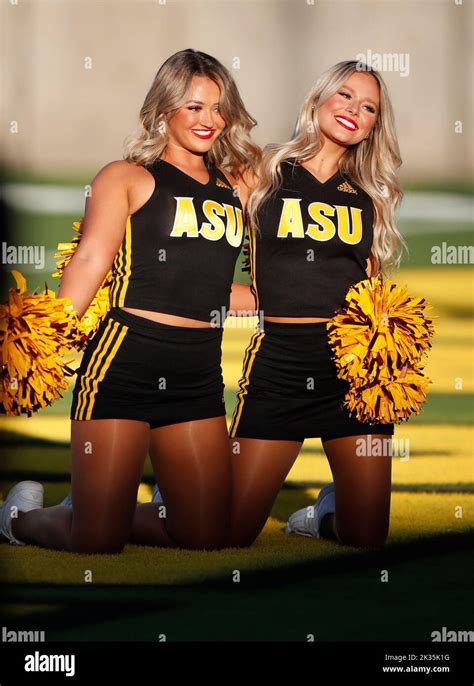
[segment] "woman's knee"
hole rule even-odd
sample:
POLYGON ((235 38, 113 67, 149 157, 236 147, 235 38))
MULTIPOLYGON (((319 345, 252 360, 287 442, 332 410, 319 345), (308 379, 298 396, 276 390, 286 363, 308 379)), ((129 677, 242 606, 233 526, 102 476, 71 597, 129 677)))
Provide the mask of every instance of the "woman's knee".
POLYGON ((265 517, 259 517, 258 521, 251 521, 247 518, 243 521, 239 518, 233 518, 232 524, 228 541, 228 547, 246 548, 251 546, 259 536, 265 525, 269 514, 266 514, 265 517))
POLYGON ((127 542, 128 536, 117 532, 105 531, 100 532, 96 531, 92 532, 88 530, 73 526, 71 537, 71 546, 70 551, 85 554, 117 554, 122 552, 127 542))
POLYGON ((199 550, 218 550, 227 547, 228 533, 228 528, 223 528, 219 527, 206 530, 194 530, 190 527, 185 531, 174 530, 167 527, 168 533, 178 547, 199 550))

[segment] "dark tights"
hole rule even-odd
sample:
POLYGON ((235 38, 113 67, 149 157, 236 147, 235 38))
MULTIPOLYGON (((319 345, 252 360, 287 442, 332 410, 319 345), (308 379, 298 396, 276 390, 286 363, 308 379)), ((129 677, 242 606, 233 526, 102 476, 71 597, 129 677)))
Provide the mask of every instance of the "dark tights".
POLYGON ((23 542, 54 549, 88 553, 116 553, 121 551, 127 541, 171 547, 218 548, 224 545, 229 527, 231 487, 231 465, 225 417, 217 417, 167 426, 150 431, 148 423, 133 420, 111 419, 79 421, 73 420, 71 426, 72 472, 72 494, 74 509, 58 506, 18 513, 11 525, 16 538, 23 542), (157 481, 166 500, 166 513, 153 503, 136 507, 136 498, 145 460, 149 449, 157 481))
MULTIPOLYGON (((388 534, 390 509, 391 481, 391 456, 361 456, 358 449, 367 436, 353 436, 323 441, 323 447, 329 462, 335 485, 336 515, 326 517, 321 532, 323 536, 337 538, 342 544, 361 547, 377 547, 383 545, 388 534)), ((233 496, 230 546, 249 546, 257 537, 263 528, 285 479, 297 457, 302 446, 302 442, 262 440, 245 438, 236 438, 231 441, 233 468, 233 496)), ((371 440, 379 438, 384 442, 380 445, 386 445, 388 437, 372 435, 371 440)))
POLYGON ((231 497, 231 459, 225 417, 214 418, 169 426, 151 431, 150 453, 155 475, 166 508, 152 503, 137 505, 130 542, 155 546, 175 546, 199 549, 214 549, 224 547, 229 532, 231 497), (164 508, 167 518, 162 518, 164 508))
MULTIPOLYGON (((228 443, 225 418, 218 417, 172 425, 151 431, 145 422, 111 419, 72 422, 71 438, 72 456, 72 495, 75 509, 58 506, 19 513, 12 526, 14 535, 21 541, 53 549, 93 553, 119 553, 127 541, 146 545, 200 549, 217 549, 226 546, 249 546, 262 530, 285 479, 301 449, 302 442, 237 438, 228 443), (136 506, 136 496, 148 450, 166 507, 152 503, 136 506)), ((391 457, 363 457, 356 453, 360 435, 323 441, 335 484, 336 514, 325 518, 321 534, 351 546, 378 547, 386 541, 389 525, 391 476, 391 457)), ((383 440, 386 436, 372 436, 383 440)))

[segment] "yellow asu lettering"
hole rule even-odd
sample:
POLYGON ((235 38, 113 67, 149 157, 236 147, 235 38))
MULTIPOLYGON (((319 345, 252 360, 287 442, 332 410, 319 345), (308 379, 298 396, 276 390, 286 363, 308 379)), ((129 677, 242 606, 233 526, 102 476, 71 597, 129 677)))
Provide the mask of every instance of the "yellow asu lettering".
POLYGON ((187 197, 176 197, 177 204, 173 226, 170 236, 177 237, 181 237, 185 235, 188 237, 199 237, 197 218, 193 202, 193 198, 187 197))
POLYGON ((338 218, 338 233, 341 240, 348 244, 356 244, 360 242, 362 238, 363 227, 362 226, 362 210, 358 208, 343 206, 336 206, 338 218), (349 221, 349 210, 350 208, 351 217, 349 221))
POLYGON ((300 204, 302 199, 284 198, 277 234, 277 238, 304 238, 305 234, 311 239, 319 241, 327 241, 333 238, 337 234, 342 241, 348 244, 358 244, 362 238, 362 209, 353 207, 333 205, 320 202, 313 202, 308 205, 308 214, 315 223, 308 223, 305 230, 300 204), (336 218, 336 222, 332 218, 336 218))
POLYGON ((244 230, 243 221, 243 214, 241 209, 228 204, 224 204, 227 217, 226 237, 230 245, 234 247, 239 247, 242 242, 244 230))
POLYGON ((220 217, 225 215, 225 211, 221 204, 215 201, 209 200, 205 200, 202 205, 203 213, 210 222, 203 222, 200 231, 201 235, 205 238, 213 241, 220 240, 224 235, 226 230, 226 226, 220 217))
POLYGON ((286 238, 290 235, 296 238, 304 238, 304 230, 300 204, 302 199, 284 199, 283 201, 283 205, 277 235, 278 238, 286 238))
POLYGON ((328 204, 320 202, 313 202, 308 207, 308 211, 311 218, 318 223, 314 224, 308 224, 306 234, 314 240, 327 241, 334 237, 336 230, 334 223, 328 217, 334 216, 335 212, 334 207, 328 204))
POLYGON ((239 247, 243 237, 243 217, 241 209, 225 203, 222 204, 213 200, 204 200, 202 204, 202 211, 207 220, 199 227, 193 198, 187 197, 175 197, 177 202, 173 226, 170 237, 199 237, 199 234, 209 241, 217 241, 225 236, 228 243, 234 247, 239 247))

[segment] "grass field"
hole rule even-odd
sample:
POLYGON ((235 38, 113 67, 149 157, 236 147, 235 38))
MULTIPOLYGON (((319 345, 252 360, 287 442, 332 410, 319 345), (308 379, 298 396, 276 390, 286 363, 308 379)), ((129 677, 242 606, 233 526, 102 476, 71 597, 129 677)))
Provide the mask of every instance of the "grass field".
MULTIPOLYGON (((432 266, 429 250, 448 235, 450 244, 468 245, 473 239, 466 225, 438 226, 431 232, 412 223, 407 232, 410 256, 394 280, 433 303, 437 332, 426 373, 432 380, 429 399, 420 415, 396 428, 395 444, 410 451, 393 457, 393 489, 390 537, 384 550, 368 552, 342 547, 334 543, 286 536, 282 530, 289 513, 314 501, 320 487, 331 478, 319 439, 308 440, 273 508, 272 515, 256 543, 250 549, 209 552, 157 549, 128 545, 121 556, 85 556, 51 551, 29 546, 24 548, 2 545, 0 577, 4 585, 4 622, 9 628, 22 627, 46 629, 48 640, 156 640, 163 632, 169 640, 304 640, 310 632, 322 640, 428 640, 432 631, 442 626, 467 629, 472 617, 470 586, 474 536, 473 438, 473 277, 471 266, 432 266), (383 570, 387 570, 388 581, 382 581, 383 570)), ((29 477, 45 483, 45 505, 57 503, 69 489, 69 392, 56 405, 32 418, 3 418, 1 422, 4 450, 0 473, 0 488, 5 494, 13 482, 29 477)), ((227 414, 232 414, 243 353, 253 328, 226 328, 223 351, 227 414)), ((42 217, 18 215, 18 243, 27 241, 33 224, 48 250, 69 237, 70 217, 42 217)), ((148 461, 138 499, 149 500, 153 478, 148 461)), ((29 276, 40 283, 46 276, 32 272, 29 276)))

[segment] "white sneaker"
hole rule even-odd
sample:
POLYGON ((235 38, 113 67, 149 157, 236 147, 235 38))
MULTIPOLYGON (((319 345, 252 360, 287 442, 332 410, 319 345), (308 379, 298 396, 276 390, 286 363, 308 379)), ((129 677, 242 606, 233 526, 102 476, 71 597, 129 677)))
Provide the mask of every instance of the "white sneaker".
POLYGON ((15 538, 12 532, 12 521, 13 507, 17 511, 27 512, 36 509, 43 508, 43 503, 44 489, 40 483, 32 481, 22 481, 14 486, 10 491, 4 502, 0 507, 0 535, 7 539, 10 543, 20 545, 25 545, 25 543, 15 538))
POLYGON ((159 504, 163 504, 163 500, 157 484, 156 483, 152 491, 152 498, 151 502, 159 504))
POLYGON ((70 507, 72 507, 72 496, 70 491, 66 496, 59 504, 59 506, 70 507))
POLYGON ((290 515, 284 531, 288 534, 293 533, 304 536, 310 537, 321 538, 320 533, 320 525, 324 517, 328 514, 335 513, 335 502, 334 483, 330 483, 323 487, 318 496, 314 506, 303 508, 290 515))

